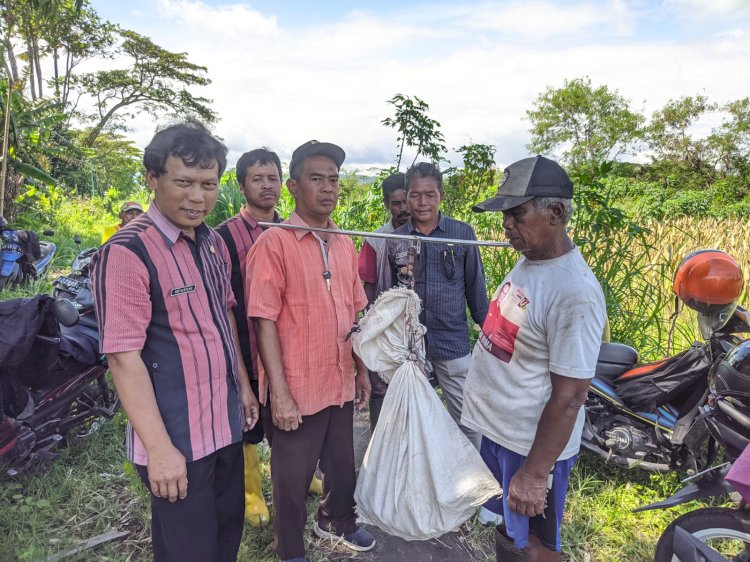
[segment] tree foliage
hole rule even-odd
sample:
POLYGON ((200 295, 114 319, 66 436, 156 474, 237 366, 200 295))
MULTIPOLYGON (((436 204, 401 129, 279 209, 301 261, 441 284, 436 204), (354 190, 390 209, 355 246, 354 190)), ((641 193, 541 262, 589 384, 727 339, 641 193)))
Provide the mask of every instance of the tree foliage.
POLYGON ((116 133, 127 130, 127 121, 141 111, 162 119, 167 114, 177 117, 191 117, 210 122, 216 118, 208 99, 195 94, 191 89, 209 84, 206 68, 189 62, 186 53, 173 53, 161 47, 148 38, 101 19, 87 0, 4 0, 0 5, 0 91, 10 87, 13 91, 10 107, 9 166, 6 195, 6 215, 13 216, 13 200, 25 193, 34 193, 26 202, 73 193, 114 198, 138 189, 140 151, 116 133), (80 73, 80 63, 92 58, 124 61, 118 67, 98 72, 80 73), (43 75, 43 69, 52 69, 51 76, 43 75))
POLYGON ((530 130, 532 137, 528 147, 532 152, 541 153, 555 152, 562 149, 563 160, 573 168, 591 172, 602 164, 630 152, 642 135, 643 116, 630 108, 630 103, 615 90, 611 90, 606 86, 593 87, 590 79, 586 77, 565 81, 562 88, 548 87, 533 103, 533 109, 526 112, 532 126, 530 130))
POLYGON ((186 53, 173 53, 158 46, 148 38, 131 31, 124 30, 119 32, 123 39, 118 52, 131 60, 127 68, 101 71, 79 75, 73 78, 73 88, 82 94, 94 98, 96 114, 83 116, 94 124, 85 142, 86 146, 92 146, 101 132, 107 128, 111 130, 122 129, 127 112, 143 111, 155 116, 168 112, 181 116, 194 116, 208 122, 214 122, 217 116, 209 106, 210 100, 191 94, 188 88, 192 86, 203 86, 210 83, 206 68, 189 62, 186 53))
POLYGON ((435 163, 439 162, 446 151, 445 140, 439 129, 441 124, 428 116, 429 105, 415 95, 413 98, 399 93, 395 95, 387 102, 395 108, 395 117, 388 117, 381 121, 384 126, 398 130, 397 140, 398 148, 396 170, 400 169, 405 147, 416 148, 416 154, 412 166, 421 154, 435 163))

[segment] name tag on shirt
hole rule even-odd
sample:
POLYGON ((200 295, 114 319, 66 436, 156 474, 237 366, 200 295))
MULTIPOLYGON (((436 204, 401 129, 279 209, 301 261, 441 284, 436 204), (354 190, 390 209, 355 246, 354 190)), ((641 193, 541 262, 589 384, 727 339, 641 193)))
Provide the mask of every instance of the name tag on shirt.
POLYGON ((184 294, 193 292, 197 289, 195 285, 189 285, 182 287, 176 288, 171 291, 171 296, 178 296, 184 294))

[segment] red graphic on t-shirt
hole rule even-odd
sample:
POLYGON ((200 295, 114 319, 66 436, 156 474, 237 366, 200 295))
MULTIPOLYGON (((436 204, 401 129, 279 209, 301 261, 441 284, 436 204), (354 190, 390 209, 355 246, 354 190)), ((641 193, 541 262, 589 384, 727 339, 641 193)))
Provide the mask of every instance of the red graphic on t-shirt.
POLYGON ((525 309, 529 302, 528 298, 519 290, 509 299, 505 299, 511 288, 511 283, 507 281, 498 291, 490 304, 487 316, 479 340, 480 344, 495 357, 504 362, 509 363, 514 351, 517 334, 524 316, 525 309), (519 323, 512 321, 507 317, 511 317, 519 323))

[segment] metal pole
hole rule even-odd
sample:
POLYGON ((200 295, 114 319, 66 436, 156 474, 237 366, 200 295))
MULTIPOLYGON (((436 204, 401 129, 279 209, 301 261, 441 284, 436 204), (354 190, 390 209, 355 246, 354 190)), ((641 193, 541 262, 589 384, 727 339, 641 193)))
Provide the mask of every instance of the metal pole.
POLYGON ((9 143, 9 135, 10 113, 12 87, 10 77, 6 78, 7 89, 7 93, 4 119, 3 132, 2 163, 0 173, 0 216, 2 216, 4 212, 4 205, 5 189, 7 177, 7 163, 9 143))
POLYGON ((276 227, 294 230, 301 230, 366 237, 404 240, 423 243, 443 243, 459 245, 494 247, 512 247, 509 242, 471 240, 455 239, 386 233, 357 231, 353 230, 334 229, 279 223, 258 222, 262 228, 272 227, 276 227))

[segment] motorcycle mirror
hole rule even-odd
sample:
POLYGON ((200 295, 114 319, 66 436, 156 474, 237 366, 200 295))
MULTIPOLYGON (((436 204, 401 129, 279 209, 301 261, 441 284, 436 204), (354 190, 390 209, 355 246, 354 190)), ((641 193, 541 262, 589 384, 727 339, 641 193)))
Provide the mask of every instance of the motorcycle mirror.
POLYGON ((81 240, 79 234, 75 234, 74 237, 74 243, 79 246, 80 246, 81 240))
POLYGON ((43 231, 43 235, 46 236, 54 236, 54 231, 48 229, 48 230, 43 231))
POLYGON ((72 327, 79 321, 79 312, 69 300, 65 299, 57 299, 51 306, 51 311, 60 324, 67 327, 72 327))

